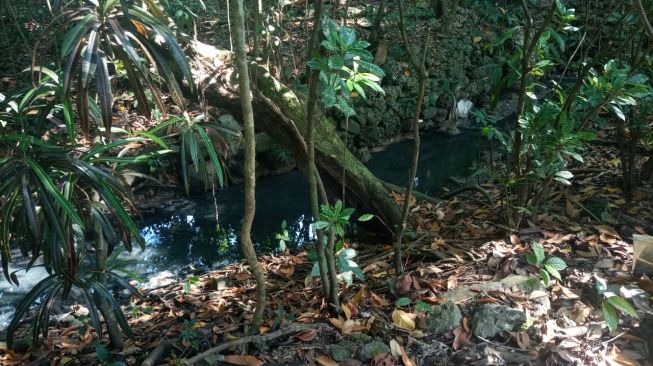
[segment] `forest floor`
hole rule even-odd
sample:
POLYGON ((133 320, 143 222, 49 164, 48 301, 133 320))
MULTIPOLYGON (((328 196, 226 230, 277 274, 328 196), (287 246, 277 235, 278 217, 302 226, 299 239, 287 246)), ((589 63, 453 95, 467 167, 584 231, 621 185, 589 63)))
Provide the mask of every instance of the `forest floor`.
MULTIPOLYGON (((392 292, 387 282, 395 277, 391 242, 371 246, 347 243, 359 253, 355 260, 363 269, 366 279, 341 288, 342 311, 338 318, 330 315, 321 295, 318 281, 310 275, 312 264, 306 251, 276 256, 260 256, 260 262, 266 272, 269 297, 261 335, 247 336, 254 303, 254 280, 247 266, 241 263, 142 293, 144 298, 133 298, 123 307, 135 334, 120 353, 105 355, 102 348, 96 350, 97 334, 86 325, 85 308, 79 305, 52 327, 38 358, 32 364, 72 365, 105 364, 185 364, 190 360, 205 364, 268 365, 434 365, 457 364, 489 365, 502 364, 583 365, 650 365, 653 334, 652 309, 653 280, 633 274, 633 234, 651 234, 653 215, 650 192, 637 191, 631 203, 623 199, 619 185, 617 150, 607 144, 587 146, 586 163, 570 187, 559 186, 548 195, 548 212, 525 221, 519 231, 511 231, 504 225, 505 209, 500 185, 482 184, 483 191, 469 191, 437 203, 416 202, 411 211, 415 223, 414 238, 404 244, 405 270, 392 292), (606 281, 608 289, 633 303, 640 319, 621 314, 617 331, 610 332, 603 316, 601 299, 596 289, 597 277, 606 281), (534 242, 542 243, 546 258, 556 256, 563 259, 569 268, 545 287, 540 280, 538 268, 527 263, 526 256, 534 242)), ((7 365, 24 364, 31 356, 4 349, 0 343, 0 364, 7 365)))

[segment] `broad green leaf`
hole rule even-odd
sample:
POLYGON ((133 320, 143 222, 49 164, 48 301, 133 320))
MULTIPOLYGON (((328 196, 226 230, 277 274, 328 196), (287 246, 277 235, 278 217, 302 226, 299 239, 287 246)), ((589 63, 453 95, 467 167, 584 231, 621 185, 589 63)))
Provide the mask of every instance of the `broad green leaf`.
POLYGON ((93 24, 91 21, 95 18, 94 13, 89 13, 80 19, 76 21, 75 25, 67 31, 62 42, 61 53, 62 57, 68 56, 71 52, 78 44, 93 24))
POLYGON ((537 259, 537 257, 532 253, 526 253, 526 256, 525 254, 528 263, 531 265, 536 266, 538 266, 537 259))
POLYGON ((545 256, 544 249, 541 243, 533 243, 532 245, 533 253, 535 256, 537 262, 537 266, 539 266, 544 262, 545 256))
POLYGON ((364 222, 371 220, 373 217, 374 219, 374 215, 370 214, 362 214, 358 219, 359 221, 364 222))
POLYGON ((548 286, 550 279, 549 273, 545 270, 543 269, 541 269, 539 270, 540 276, 545 286, 548 286))
POLYGON ((555 257, 550 257, 546 262, 546 264, 559 271, 566 269, 567 267, 566 263, 561 258, 555 257))
POLYGON ((611 296, 606 298, 606 301, 615 308, 628 315, 634 318, 639 318, 634 308, 630 304, 629 302, 620 296, 611 296))
POLYGON ((544 267, 549 274, 559 280, 562 280, 561 276, 559 272, 556 268, 551 266, 547 264, 545 264, 544 267))
POLYGON ((562 178, 566 179, 570 179, 573 178, 574 175, 571 172, 567 171, 558 171, 557 173, 556 171, 556 176, 562 178))
POLYGON ((395 304, 397 307, 401 307, 406 306, 411 304, 411 299, 407 297, 402 297, 398 299, 397 299, 395 303, 395 304))
POLYGON ((26 161, 34 173, 36 174, 39 179, 39 183, 44 189, 50 193, 59 206, 63 209, 67 216, 73 220, 80 228, 84 229, 84 223, 69 201, 65 198, 44 170, 37 162, 30 157, 26 157, 26 161))
POLYGON ((608 302, 604 301, 602 303, 602 310, 603 316, 611 332, 617 331, 619 320, 614 308, 608 302))

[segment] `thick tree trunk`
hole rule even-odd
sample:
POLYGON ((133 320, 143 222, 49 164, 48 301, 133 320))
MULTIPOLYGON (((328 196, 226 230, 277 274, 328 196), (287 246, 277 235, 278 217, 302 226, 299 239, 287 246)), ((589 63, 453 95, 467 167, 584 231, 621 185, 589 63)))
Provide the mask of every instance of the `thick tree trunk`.
MULTIPOLYGON (((342 172, 344 167, 346 175, 345 181, 348 199, 352 206, 357 207, 359 213, 369 213, 377 215, 390 231, 394 231, 401 222, 401 211, 380 180, 371 173, 348 149, 339 136, 332 122, 322 115, 322 120, 318 123, 315 136, 316 164, 325 182, 334 185, 340 185, 342 181, 342 172)), ((272 77, 269 72, 259 65, 251 62, 250 67, 256 89, 253 102, 257 129, 268 134, 291 151, 297 160, 299 167, 305 167, 306 149, 304 138, 308 123, 306 116, 305 102, 299 96, 272 77)), ((206 99, 212 104, 226 109, 236 117, 241 117, 236 80, 233 79, 232 52, 219 50, 205 44, 196 44, 196 50, 203 59, 211 64, 212 71, 211 80, 204 80, 206 99)))

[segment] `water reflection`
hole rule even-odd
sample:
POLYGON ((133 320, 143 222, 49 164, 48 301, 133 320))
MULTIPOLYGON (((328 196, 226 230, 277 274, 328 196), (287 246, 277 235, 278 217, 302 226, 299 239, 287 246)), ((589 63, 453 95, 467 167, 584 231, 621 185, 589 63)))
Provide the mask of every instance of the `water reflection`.
MULTIPOLYGON (((141 231, 146 243, 145 251, 135 247, 132 253, 123 253, 120 258, 131 271, 144 278, 165 277, 172 281, 195 269, 211 269, 225 265, 241 258, 239 247, 239 232, 244 210, 243 205, 243 185, 231 187, 218 194, 216 199, 210 194, 183 201, 181 205, 172 204, 161 214, 148 217, 140 223, 141 231), (216 202, 218 215, 216 220, 216 202)), ((301 174, 297 171, 258 181, 256 195, 257 205, 256 214, 253 224, 252 238, 258 253, 273 253, 279 245, 275 235, 281 231, 281 223, 286 220, 289 237, 288 247, 301 246, 310 238, 311 218, 309 207, 307 183, 301 174)), ((423 138, 420 154, 420 163, 415 181, 417 189, 430 194, 437 194, 451 175, 465 176, 483 147, 478 133, 466 133, 452 137, 427 132, 423 138)), ((382 179, 395 184, 404 185, 408 172, 412 142, 409 140, 389 146, 384 152, 376 153, 368 165, 371 171, 382 179)), ((0 279, 0 334, 7 325, 16 304, 35 284, 47 275, 42 268, 33 268, 29 273, 17 272, 21 287, 13 287, 7 281, 0 279)), ((11 270, 24 268, 26 261, 12 264, 11 270)), ((154 287, 158 282, 149 281, 149 286, 154 287)))

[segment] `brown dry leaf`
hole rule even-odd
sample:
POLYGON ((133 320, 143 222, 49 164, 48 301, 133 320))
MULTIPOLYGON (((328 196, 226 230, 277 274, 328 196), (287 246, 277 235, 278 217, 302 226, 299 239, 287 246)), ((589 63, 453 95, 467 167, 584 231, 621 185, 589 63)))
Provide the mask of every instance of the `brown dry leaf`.
POLYGON ((525 331, 519 331, 514 334, 516 340, 518 345, 521 349, 529 349, 530 347, 530 339, 528 335, 525 331))
POLYGON ((462 344, 468 339, 470 338, 471 334, 466 316, 463 320, 463 324, 452 331, 455 337, 453 342, 453 346, 454 350, 459 349, 462 344))
POLYGON ((447 301, 448 300, 444 297, 434 296, 430 296, 426 297, 420 299, 423 301, 428 302, 434 304, 439 304, 447 301))
POLYGON ((331 324, 337 328, 337 329, 342 330, 344 322, 344 320, 340 317, 338 318, 330 318, 328 319, 331 324))
POLYGON ((449 277, 447 281, 447 289, 450 290, 454 289, 457 285, 457 277, 454 275, 453 275, 449 277))
POLYGON ((315 329, 308 329, 295 334, 295 338, 299 339, 299 340, 307 342, 313 340, 317 335, 318 331, 315 329))
POLYGON ((318 362, 320 365, 325 366, 339 366, 339 364, 326 355, 321 355, 314 358, 314 360, 318 362))
POLYGON ((621 240, 620 236, 619 235, 616 230, 612 227, 607 225, 598 225, 594 227, 600 232, 600 237, 599 235, 600 240, 604 242, 609 244, 613 244, 619 240, 621 240))
POLYGON ((425 333, 421 331, 416 329, 417 330, 412 330, 408 333, 411 337, 416 338, 422 338, 426 336, 426 334, 425 333))
POLYGON ((405 366, 417 366, 417 364, 410 358, 402 347, 401 349, 402 353, 402 360, 405 366))
POLYGON ((637 280, 636 284, 643 290, 650 293, 653 293, 653 281, 649 280, 651 279, 644 278, 640 278, 642 279, 637 280))
POLYGON ((517 246, 521 245, 521 242, 518 236, 514 234, 511 234, 510 237, 510 241, 512 245, 517 246))
POLYGON ((415 330, 415 323, 410 314, 398 309, 395 309, 392 314, 393 323, 399 327, 403 329, 410 330, 415 330))
POLYGON ((397 282, 397 293, 402 294, 410 292, 413 282, 412 276, 409 274, 404 274, 397 282))
POLYGON ((265 363, 254 356, 248 355, 224 355, 224 362, 237 365, 250 366, 260 366, 265 363))
POLYGON ((341 331, 344 334, 349 334, 353 332, 355 324, 356 325, 358 324, 354 321, 350 319, 348 320, 346 320, 343 324, 341 331))
POLYGON ((350 303, 357 305, 363 298, 367 297, 367 292, 365 288, 365 286, 361 286, 358 292, 350 299, 350 303))
POLYGON ((277 266, 270 266, 268 267, 271 272, 277 275, 284 277, 291 277, 294 273, 294 266, 290 263, 282 263, 284 264, 280 264, 277 266))
POLYGON ((394 366, 395 364, 395 360, 393 356, 389 353, 385 352, 387 353, 382 353, 378 354, 371 360, 370 365, 375 366, 394 366))
POLYGON ((345 319, 348 320, 350 320, 352 315, 352 311, 351 310, 347 304, 343 303, 342 305, 341 303, 341 307, 345 315, 345 319))
POLYGON ((371 304, 375 307, 381 308, 382 307, 386 307, 390 305, 390 302, 385 299, 382 297, 372 292, 371 293, 371 304))

